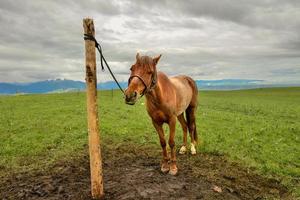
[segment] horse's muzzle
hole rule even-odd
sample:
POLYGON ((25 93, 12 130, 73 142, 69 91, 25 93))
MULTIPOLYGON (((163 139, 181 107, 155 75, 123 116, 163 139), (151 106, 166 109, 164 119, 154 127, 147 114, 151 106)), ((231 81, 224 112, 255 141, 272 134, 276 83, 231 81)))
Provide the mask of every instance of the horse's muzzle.
POLYGON ((130 105, 134 105, 136 103, 137 99, 137 92, 131 92, 133 93, 125 94, 125 103, 130 105))

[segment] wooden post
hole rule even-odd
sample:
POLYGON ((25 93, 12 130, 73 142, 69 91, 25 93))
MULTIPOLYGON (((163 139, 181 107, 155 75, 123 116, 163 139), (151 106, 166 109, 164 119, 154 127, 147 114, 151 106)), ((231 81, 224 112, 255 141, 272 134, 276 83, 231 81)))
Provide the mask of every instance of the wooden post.
MULTIPOLYGON (((102 161, 100 144, 100 140, 98 122, 97 95, 97 88, 96 65, 95 42, 90 40, 85 40, 85 54, 86 60, 85 59, 86 68, 86 80, 87 102, 87 109, 89 141, 90 168, 91 176, 91 191, 93 199, 99 199, 103 198, 104 194, 103 188, 102 165, 102 161)), ((84 34, 90 34, 95 36, 95 31, 93 21, 92 19, 87 18, 83 20, 84 34)))

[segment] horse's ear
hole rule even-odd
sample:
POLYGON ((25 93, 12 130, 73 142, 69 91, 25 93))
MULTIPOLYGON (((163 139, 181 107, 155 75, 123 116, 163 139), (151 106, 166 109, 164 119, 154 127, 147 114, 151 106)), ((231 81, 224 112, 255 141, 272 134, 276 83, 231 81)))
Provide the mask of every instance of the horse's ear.
POLYGON ((161 54, 158 56, 153 58, 154 65, 156 65, 160 59, 161 55, 161 54))
POLYGON ((140 57, 138 52, 136 55, 136 60, 139 60, 139 56, 140 57))

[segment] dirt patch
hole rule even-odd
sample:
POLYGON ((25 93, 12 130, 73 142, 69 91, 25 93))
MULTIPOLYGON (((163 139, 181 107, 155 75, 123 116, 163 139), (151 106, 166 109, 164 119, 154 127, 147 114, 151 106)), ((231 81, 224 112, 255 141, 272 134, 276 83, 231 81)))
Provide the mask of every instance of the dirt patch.
MULTIPOLYGON (((186 155, 178 156, 178 161, 179 173, 176 177, 166 174, 162 174, 159 169, 160 156, 159 147, 154 149, 149 147, 139 147, 127 145, 116 147, 104 147, 104 167, 105 199, 216 199, 266 199, 264 198, 292 199, 286 188, 277 181, 273 179, 267 179, 253 173, 235 163, 228 162, 223 156, 203 154, 199 154, 195 156, 186 155)), ((79 159, 67 162, 65 161, 59 162, 50 169, 43 171, 24 174, 15 174, 5 178, 0 181, 0 199, 90 199, 90 194, 89 163, 88 156, 84 155, 79 159)))

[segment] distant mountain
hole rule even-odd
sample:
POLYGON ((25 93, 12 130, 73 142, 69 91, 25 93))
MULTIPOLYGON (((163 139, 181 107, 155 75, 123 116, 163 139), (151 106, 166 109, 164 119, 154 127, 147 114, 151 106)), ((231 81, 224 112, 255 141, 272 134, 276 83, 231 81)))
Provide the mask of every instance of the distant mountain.
POLYGON ((218 90, 228 90, 239 89, 254 88, 261 87, 262 85, 263 80, 259 80, 241 79, 223 79, 219 80, 196 80, 196 83, 198 87, 198 89, 218 90))
MULTIPOLYGON (((29 83, 0 83, 0 94, 30 93, 43 93, 64 92, 85 90, 85 83, 80 81, 76 81, 63 79, 58 79, 54 80, 49 80, 37 82, 29 83)), ((264 87, 269 87, 292 86, 297 86, 295 85, 269 85, 263 84, 262 80, 235 79, 234 79, 224 79, 220 80, 196 80, 197 85, 199 89, 210 90, 223 90, 246 89, 264 87)), ((105 90, 116 89, 118 88, 116 83, 112 81, 107 81, 109 82, 98 83, 96 87, 100 90, 105 90)), ((119 82, 123 89, 127 87, 127 82, 119 82)))
POLYGON ((47 93, 57 91, 61 91, 80 90, 84 90, 85 88, 85 83, 78 81, 57 79, 55 80, 49 80, 37 82, 29 83, 0 83, 0 94, 6 94, 25 93, 47 93))

